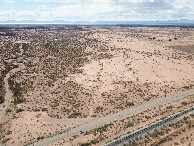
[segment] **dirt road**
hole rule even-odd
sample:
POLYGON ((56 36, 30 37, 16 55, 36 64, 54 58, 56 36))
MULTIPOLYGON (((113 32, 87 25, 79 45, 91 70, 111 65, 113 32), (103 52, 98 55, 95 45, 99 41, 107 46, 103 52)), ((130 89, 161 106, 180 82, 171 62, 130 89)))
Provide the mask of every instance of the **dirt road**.
POLYGON ((41 141, 36 142, 30 145, 33 146, 33 145, 36 146, 48 145, 66 138, 70 137, 74 135, 78 135, 81 130, 86 131, 91 130, 98 127, 102 126, 105 124, 107 124, 116 120, 121 120, 131 116, 135 114, 137 114, 149 109, 151 109, 160 105, 166 104, 174 101, 194 94, 194 89, 193 89, 180 93, 176 94, 178 95, 167 97, 169 98, 164 98, 162 99, 153 101, 144 105, 143 105, 129 109, 124 110, 119 112, 119 113, 108 115, 109 116, 99 118, 93 121, 83 125, 81 125, 65 133, 54 136, 55 137, 46 138, 41 141))

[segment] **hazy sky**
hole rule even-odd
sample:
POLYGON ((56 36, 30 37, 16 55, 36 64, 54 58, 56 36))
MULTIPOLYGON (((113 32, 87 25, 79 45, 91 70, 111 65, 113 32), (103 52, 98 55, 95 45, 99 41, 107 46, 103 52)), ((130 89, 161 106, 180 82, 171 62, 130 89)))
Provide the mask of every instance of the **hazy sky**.
POLYGON ((34 20, 38 21, 40 20, 47 21, 54 20, 77 21, 121 21, 152 20, 170 20, 189 19, 194 20, 194 0, 0 0, 0 21, 11 20, 34 20))

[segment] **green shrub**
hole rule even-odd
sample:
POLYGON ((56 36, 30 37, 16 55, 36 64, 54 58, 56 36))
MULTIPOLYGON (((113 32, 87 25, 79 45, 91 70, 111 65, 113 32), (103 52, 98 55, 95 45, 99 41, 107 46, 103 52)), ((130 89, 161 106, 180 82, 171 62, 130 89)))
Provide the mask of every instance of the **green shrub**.
POLYGON ((88 142, 86 143, 80 144, 80 146, 90 146, 92 144, 88 142))
POLYGON ((6 109, 6 113, 11 112, 11 109, 6 109))
POLYGON ((103 107, 98 106, 97 108, 96 106, 96 110, 99 111, 103 110, 103 107))
POLYGON ((187 105, 187 102, 182 102, 181 104, 185 106, 187 105))
POLYGON ((134 103, 132 102, 127 102, 126 104, 128 107, 133 106, 134 106, 134 103))
POLYGON ((24 111, 23 109, 19 108, 20 109, 16 109, 16 113, 18 113, 24 111))
POLYGON ((78 117, 82 115, 80 112, 76 112, 68 116, 68 118, 74 118, 78 117))
POLYGON ((130 122, 126 125, 127 129, 129 127, 133 127, 134 125, 135 124, 130 122))
POLYGON ((3 144, 10 140, 10 138, 9 138, 2 140, 2 144, 3 144))
POLYGON ((99 143, 100 142, 96 139, 97 140, 91 140, 90 143, 95 144, 99 143))
POLYGON ((37 141, 38 140, 44 139, 44 136, 41 136, 37 137, 37 141))

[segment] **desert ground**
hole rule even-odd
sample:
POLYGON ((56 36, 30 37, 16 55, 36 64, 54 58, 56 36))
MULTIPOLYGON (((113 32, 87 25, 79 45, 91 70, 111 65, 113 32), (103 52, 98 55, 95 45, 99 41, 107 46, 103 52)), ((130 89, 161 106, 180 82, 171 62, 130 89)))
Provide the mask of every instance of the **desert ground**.
MULTIPOLYGON (((194 88, 194 28, 190 27, 131 27, 109 26, 68 26, 52 25, 50 26, 0 26, 0 73, 1 77, 0 92, 0 115, 2 118, 0 122, 0 139, 3 145, 10 145, 17 146, 30 144, 39 140, 59 134, 102 117, 151 102, 155 100, 164 99, 177 93, 183 92, 194 88), (6 93, 5 79, 7 74, 19 66, 23 66, 8 77, 9 88, 13 95, 8 96, 6 93), (11 100, 4 114, 3 109, 3 105, 10 96, 11 100)), ((149 110, 122 120, 117 120, 100 128, 85 132, 85 134, 77 135, 49 145, 101 145, 121 135, 146 125, 159 119, 194 105, 194 94, 173 102, 149 110)), ((138 144, 153 145, 161 141, 157 138, 164 139, 171 136, 171 139, 164 141, 163 145, 192 144, 194 139, 193 128, 193 116, 189 116, 188 123, 183 123, 181 127, 176 128, 170 127, 171 132, 163 132, 163 135, 152 136, 136 142, 138 144), (181 135, 173 136, 176 132, 185 129, 181 135)))

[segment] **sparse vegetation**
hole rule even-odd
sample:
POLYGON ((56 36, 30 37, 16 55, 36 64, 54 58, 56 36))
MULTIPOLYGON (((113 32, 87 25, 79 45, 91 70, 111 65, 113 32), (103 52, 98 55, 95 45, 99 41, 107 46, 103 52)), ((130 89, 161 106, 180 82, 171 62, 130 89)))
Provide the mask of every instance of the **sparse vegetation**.
MULTIPOLYGON (((182 52, 180 50, 189 52, 192 46, 186 44, 193 41, 193 32, 181 33, 185 31, 178 31, 173 28, 146 28, 106 26, 53 26, 10 26, 3 31, 9 31, 4 35, 0 35, 1 42, 0 57, 0 103, 2 102, 5 94, 3 80, 7 72, 11 69, 16 68, 20 65, 24 64, 24 68, 13 73, 9 79, 9 86, 14 96, 10 106, 6 111, 7 120, 13 113, 13 119, 4 123, 0 131, 5 139, 11 137, 7 142, 7 145, 12 145, 15 141, 22 144, 28 143, 61 133, 67 132, 79 125, 86 124, 91 121, 112 114, 117 114, 121 111, 127 109, 134 108, 160 98, 167 97, 179 92, 193 89, 191 72, 193 72, 192 64, 194 57, 190 54, 182 52), (170 35, 169 30, 175 32, 170 35), (21 58, 19 54, 24 51, 21 58), (8 126, 10 130, 16 129, 8 132, 8 126), (22 50, 19 49, 22 43, 22 50), (187 65, 187 69, 182 67, 187 65), (33 126, 33 130, 29 129, 33 126)), ((167 116, 177 110, 185 108, 193 104, 192 99, 186 98, 176 103, 165 105, 122 120, 116 118, 114 122, 89 131, 85 131, 85 133, 64 140, 60 145, 65 145, 68 140, 76 145, 97 145, 111 138, 119 137, 121 133, 126 133, 152 121, 167 116), (82 144, 78 139, 83 139, 82 144)), ((153 133, 145 139, 139 140, 130 142, 135 145, 139 141, 141 145, 148 144, 153 139, 162 137, 173 132, 173 128, 180 128, 184 123, 178 123, 176 125, 172 124, 166 129, 153 133)), ((183 122, 189 124, 192 129, 190 120, 185 118, 183 122)), ((166 142, 162 138, 159 143, 166 142)))

